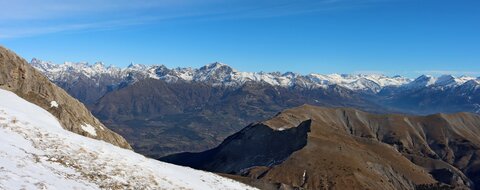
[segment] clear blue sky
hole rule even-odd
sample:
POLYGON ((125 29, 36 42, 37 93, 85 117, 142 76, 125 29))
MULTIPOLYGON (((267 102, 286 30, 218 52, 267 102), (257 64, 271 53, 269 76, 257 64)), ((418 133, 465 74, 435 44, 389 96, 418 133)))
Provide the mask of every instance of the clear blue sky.
POLYGON ((128 1, 124 0, 14 0, 6 1, 0 0, 0 44, 12 49, 28 60, 34 57, 59 63, 66 61, 99 61, 119 66, 125 66, 132 62, 144 64, 163 64, 169 67, 197 67, 216 61, 224 62, 241 71, 292 71, 302 73, 383 73, 390 75, 398 74, 413 77, 423 73, 436 75, 446 73, 462 75, 480 76, 480 1, 476 0, 273 0, 159 0, 155 1, 145 0, 128 1))

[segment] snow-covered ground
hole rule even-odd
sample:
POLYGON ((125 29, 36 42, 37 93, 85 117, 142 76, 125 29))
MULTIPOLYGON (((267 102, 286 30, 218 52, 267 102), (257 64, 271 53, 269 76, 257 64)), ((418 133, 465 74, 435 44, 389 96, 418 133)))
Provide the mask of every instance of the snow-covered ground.
POLYGON ((229 179, 224 178, 214 174, 174 165, 146 158, 129 150, 119 148, 110 144, 78 135, 63 129, 55 117, 48 112, 8 91, 0 89, 0 189, 132 189, 254 189, 229 179))

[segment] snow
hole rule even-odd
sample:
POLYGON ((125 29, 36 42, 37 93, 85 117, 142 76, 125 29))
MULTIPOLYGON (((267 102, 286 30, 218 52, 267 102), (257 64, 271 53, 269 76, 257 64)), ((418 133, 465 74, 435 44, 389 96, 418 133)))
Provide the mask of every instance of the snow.
POLYGON ((50 103, 50 107, 53 107, 58 108, 59 105, 58 104, 56 101, 51 101, 50 103))
POLYGON ((291 126, 285 125, 286 126, 277 127, 279 128, 275 128, 272 130, 279 131, 283 131, 291 128, 291 126))
POLYGON ((0 89, 0 174, 0 189, 254 189, 229 179, 224 178, 214 174, 174 165, 146 158, 129 150, 120 148, 99 140, 92 139, 64 130, 54 116, 41 108, 22 99, 11 92, 0 89))
POLYGON ((97 136, 97 135, 96 131, 94 127, 87 123, 83 123, 85 124, 81 125, 82 130, 83 130, 93 136, 97 136))

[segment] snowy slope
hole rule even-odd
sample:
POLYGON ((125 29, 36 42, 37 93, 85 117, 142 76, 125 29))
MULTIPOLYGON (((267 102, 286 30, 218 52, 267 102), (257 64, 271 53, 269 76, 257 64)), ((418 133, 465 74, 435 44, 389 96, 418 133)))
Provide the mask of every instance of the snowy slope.
POLYGON ((53 115, 39 107, 24 100, 11 92, 0 89, 0 189, 252 189, 252 188, 231 180, 209 173, 152 160, 128 150, 117 147, 102 141, 95 140, 72 133, 63 129, 53 115))

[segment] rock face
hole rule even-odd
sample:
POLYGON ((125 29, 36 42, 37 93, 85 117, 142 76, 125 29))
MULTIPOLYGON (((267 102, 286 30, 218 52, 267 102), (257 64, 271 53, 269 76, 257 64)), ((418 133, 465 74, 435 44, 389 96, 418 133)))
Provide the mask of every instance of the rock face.
POLYGON ((34 68, 23 59, 6 48, 0 46, 0 88, 14 92, 19 96, 43 108, 53 114, 60 122, 65 129, 84 136, 105 141, 124 148, 131 148, 125 139, 104 126, 101 122, 92 115, 83 104, 70 96, 65 91, 49 81, 45 76, 34 68))
POLYGON ((327 108, 306 105, 284 111, 267 121, 251 125, 226 139, 222 144, 211 150, 200 153, 184 153, 165 157, 160 159, 170 162, 210 171, 236 174, 232 178, 239 178, 254 185, 260 182, 281 186, 298 187, 309 189, 326 189, 330 188, 343 189, 426 189, 436 187, 448 187, 480 189, 480 116, 475 114, 461 113, 448 115, 440 114, 425 116, 412 116, 391 114, 387 115, 371 114, 353 109, 339 108, 327 108), (282 150, 290 150, 281 158, 272 156, 269 152, 278 152, 282 150), (289 134, 289 138, 281 139, 274 138, 282 134, 289 134), (266 156, 275 161, 267 163, 261 161, 266 156), (306 134, 292 131, 304 131, 309 128, 306 134))

